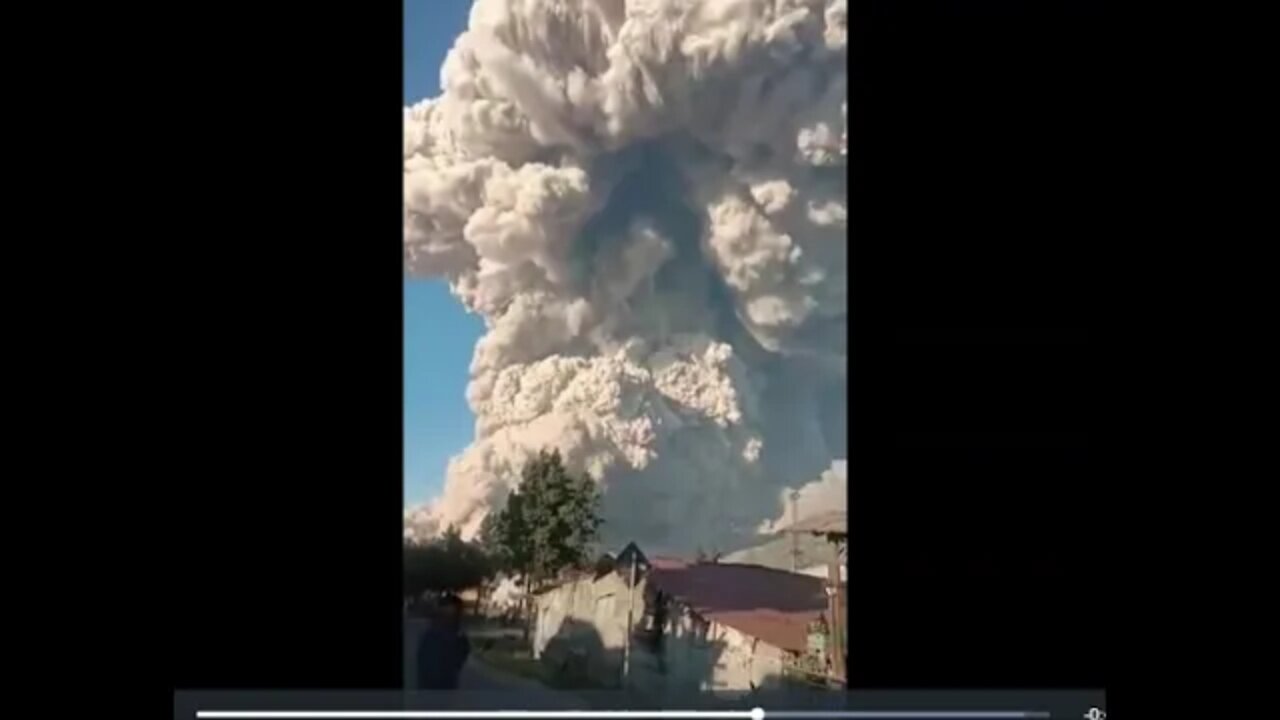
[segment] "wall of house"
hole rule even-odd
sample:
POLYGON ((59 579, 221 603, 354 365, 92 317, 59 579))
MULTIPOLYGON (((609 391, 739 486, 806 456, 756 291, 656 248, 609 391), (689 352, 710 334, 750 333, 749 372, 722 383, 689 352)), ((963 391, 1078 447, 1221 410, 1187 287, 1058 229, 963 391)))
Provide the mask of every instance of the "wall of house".
POLYGON ((644 643, 639 643, 632 662, 632 682, 634 686, 653 691, 674 694, 698 692, 737 692, 764 687, 778 680, 782 676, 785 652, 725 625, 707 621, 683 608, 674 612, 660 647, 656 652, 644 643))
MULTIPOLYGON (((781 677, 785 652, 729 627, 707 621, 677 605, 668 611, 666 626, 660 640, 638 636, 632 640, 629 686, 655 695, 674 695, 703 691, 744 691, 769 684, 781 677)), ((620 681, 623 648, 627 629, 628 589, 622 577, 613 573, 594 580, 588 578, 565 584, 537 596, 537 618, 532 640, 534 656, 558 668, 583 668, 595 684, 612 685, 620 681)), ((635 588, 634 625, 643 628, 646 611, 652 612, 655 597, 643 581, 635 588)))
MULTIPOLYGON (((606 686, 616 684, 621 674, 621 659, 627 615, 628 587, 619 575, 611 573, 596 579, 587 578, 567 583, 539 594, 536 599, 537 614, 532 640, 534 657, 565 671, 585 673, 593 683, 606 686)), ((641 610, 641 596, 637 595, 636 614, 641 610)))

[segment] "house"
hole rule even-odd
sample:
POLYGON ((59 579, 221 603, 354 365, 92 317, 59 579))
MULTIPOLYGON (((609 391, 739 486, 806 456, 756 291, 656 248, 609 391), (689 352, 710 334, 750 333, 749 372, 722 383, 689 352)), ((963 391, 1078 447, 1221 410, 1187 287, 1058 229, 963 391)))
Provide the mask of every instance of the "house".
POLYGON ((647 558, 631 544, 611 563, 568 578, 535 594, 534 655, 564 673, 596 685, 629 687, 657 696, 689 692, 747 691, 776 685, 805 667, 822 674, 825 664, 822 628, 831 627, 824 579, 755 565, 691 562, 669 558, 647 558), (634 566, 637 579, 634 588, 628 584, 634 566))
POLYGON ((831 633, 832 647, 830 655, 833 662, 832 672, 839 677, 846 677, 847 637, 844 618, 848 534, 847 529, 847 513, 840 509, 819 514, 792 524, 783 530, 786 534, 795 539, 806 536, 820 538, 829 543, 828 582, 832 612, 836 614, 835 632, 831 633))

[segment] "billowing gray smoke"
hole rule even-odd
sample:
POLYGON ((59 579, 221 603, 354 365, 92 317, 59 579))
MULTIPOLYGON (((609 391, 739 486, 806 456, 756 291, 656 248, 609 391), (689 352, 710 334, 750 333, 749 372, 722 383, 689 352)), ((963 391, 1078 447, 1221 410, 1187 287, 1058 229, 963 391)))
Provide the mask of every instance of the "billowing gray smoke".
POLYGON ((446 279, 465 308, 484 316, 487 332, 475 349, 467 398, 477 418, 475 442, 450 463, 442 498, 406 512, 407 533, 428 536, 453 523, 470 537, 488 511, 501 504, 525 460, 543 447, 558 447, 572 469, 589 471, 605 486, 606 543, 637 539, 644 547, 673 552, 735 547, 780 513, 779 489, 808 482, 845 454, 846 257, 845 0, 478 0, 442 71, 442 95, 405 110, 404 231, 408 272, 446 279))
POLYGON ((779 514, 775 519, 761 523, 760 534, 774 534, 780 532, 794 521, 801 521, 834 510, 844 511, 847 504, 847 461, 838 459, 816 480, 795 489, 798 493, 794 499, 793 505, 790 491, 785 490, 779 494, 779 504, 787 506, 787 511, 779 514))

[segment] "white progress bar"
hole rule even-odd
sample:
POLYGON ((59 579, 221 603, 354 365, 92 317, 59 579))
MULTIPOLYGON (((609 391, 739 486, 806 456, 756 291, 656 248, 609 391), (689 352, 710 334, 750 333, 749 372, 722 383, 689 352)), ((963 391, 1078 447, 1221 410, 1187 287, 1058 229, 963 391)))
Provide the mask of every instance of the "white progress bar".
POLYGON ((655 710, 651 711, 631 710, 261 710, 196 710, 196 717, 223 717, 227 719, 255 720, 264 719, 345 719, 398 719, 402 717, 436 717, 443 719, 474 717, 478 719, 513 720, 549 720, 555 717, 580 717, 585 720, 633 719, 637 717, 662 717, 669 720, 698 720, 704 717, 708 720, 764 720, 764 711, 757 707, 753 710, 700 711, 696 710, 655 710))
MULTIPOLYGON (((584 720, 624 720, 644 718, 657 718, 667 720, 765 720, 766 712, 760 708, 745 711, 635 710, 613 711, 484 711, 478 710, 464 711, 339 711, 197 711, 196 718, 236 720, 317 720, 432 719, 445 720, 466 718, 505 720, 551 720, 559 718, 578 718, 584 720)), ((1006 711, 772 711, 767 714, 778 719, 825 718, 856 720, 1013 720, 1046 719, 1051 716, 1046 712, 1006 711)))

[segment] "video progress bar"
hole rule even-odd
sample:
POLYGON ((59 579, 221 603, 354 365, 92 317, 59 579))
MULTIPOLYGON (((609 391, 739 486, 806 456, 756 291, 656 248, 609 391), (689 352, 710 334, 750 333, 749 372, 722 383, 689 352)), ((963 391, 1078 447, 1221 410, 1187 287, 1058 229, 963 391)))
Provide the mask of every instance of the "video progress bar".
POLYGON ((767 717, 783 720, 798 720, 824 718, 846 720, 1049 720, 1051 713, 1043 711, 768 711, 757 708, 749 711, 683 711, 677 710, 655 711, 630 710, 624 711, 482 711, 478 710, 462 711, 231 711, 197 711, 196 718, 235 720, 396 720, 402 719, 461 720, 472 718, 480 720, 551 720, 559 718, 578 718, 584 720, 633 720, 652 718, 664 720, 763 720, 767 717))

